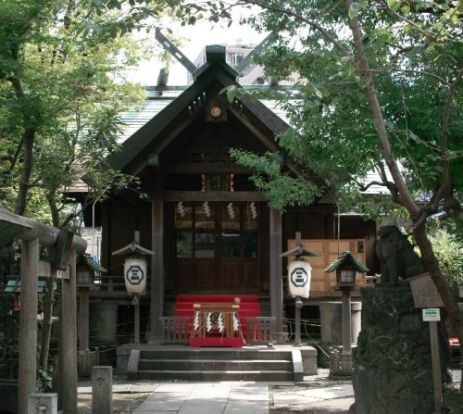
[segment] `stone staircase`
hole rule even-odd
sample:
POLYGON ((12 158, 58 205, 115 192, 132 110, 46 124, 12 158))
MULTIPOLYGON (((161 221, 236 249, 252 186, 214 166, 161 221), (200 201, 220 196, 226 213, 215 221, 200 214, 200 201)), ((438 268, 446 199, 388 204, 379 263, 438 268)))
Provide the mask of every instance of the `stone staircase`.
POLYGON ((131 350, 127 373, 131 379, 209 381, 217 381, 221 380, 230 381, 292 381, 296 379, 293 366, 293 356, 290 350, 231 348, 213 348, 187 349, 173 350, 131 350))

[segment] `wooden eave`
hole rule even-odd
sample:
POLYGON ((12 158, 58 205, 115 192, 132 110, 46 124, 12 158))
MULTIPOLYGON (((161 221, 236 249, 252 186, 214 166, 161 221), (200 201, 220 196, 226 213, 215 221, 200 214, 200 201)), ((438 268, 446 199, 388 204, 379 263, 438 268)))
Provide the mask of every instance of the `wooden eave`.
MULTIPOLYGON (((227 65, 219 63, 207 63, 198 70, 196 81, 180 95, 123 143, 119 151, 115 152, 108 157, 109 164, 115 169, 124 170, 145 151, 157 146, 162 139, 163 133, 172 123, 182 117, 182 111, 185 117, 192 117, 188 113, 188 108, 194 99, 201 95, 216 80, 225 87, 233 85, 239 86, 234 77, 237 73, 227 65)), ((290 127, 263 104, 252 99, 244 97, 241 101, 246 111, 250 113, 264 125, 266 130, 273 135, 279 134, 290 127)), ((276 145, 273 139, 268 139, 276 145)))
MULTIPOLYGON (((149 152, 160 152, 165 146, 166 132, 170 126, 175 125, 179 131, 170 131, 169 141, 173 140, 188 124, 188 120, 194 121, 194 115, 189 115, 188 108, 197 97, 202 95, 213 82, 217 82, 226 87, 234 85, 240 86, 236 79, 237 72, 223 62, 215 61, 204 64, 195 74, 195 82, 174 100, 123 143, 120 150, 108 156, 108 163, 115 169, 137 174, 148 164, 147 160, 149 152)), ((290 126, 258 100, 245 96, 239 100, 243 107, 241 113, 234 108, 232 104, 228 104, 228 108, 263 144, 267 148, 271 151, 277 151, 281 150, 274 137, 286 131, 290 126)), ((324 180, 314 172, 304 173, 299 165, 288 158, 285 166, 296 175, 307 177, 318 186, 324 186, 324 180)))

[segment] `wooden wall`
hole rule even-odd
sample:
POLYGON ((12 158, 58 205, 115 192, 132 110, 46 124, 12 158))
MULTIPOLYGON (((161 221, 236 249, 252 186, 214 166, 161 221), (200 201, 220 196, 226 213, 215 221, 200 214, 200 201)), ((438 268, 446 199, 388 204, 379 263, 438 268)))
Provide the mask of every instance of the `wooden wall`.
MULTIPOLYGON (((102 236, 102 265, 108 270, 107 275, 123 275, 123 258, 120 256, 112 256, 111 253, 129 244, 134 238, 134 231, 140 230, 140 242, 142 246, 151 249, 151 213, 150 204, 145 205, 136 207, 120 205, 121 206, 107 205, 102 206, 102 223, 103 227, 102 236)), ((148 273, 151 271, 148 267, 148 273)))
MULTIPOLYGON (((365 249, 366 243, 366 239, 327 239, 321 240, 307 239, 303 239, 301 244, 305 247, 320 253, 320 256, 304 258, 312 265, 310 297, 331 296, 336 296, 336 278, 335 273, 329 273, 325 272, 325 268, 329 266, 343 251, 349 251, 364 264, 366 263, 366 253, 365 249)), ((357 274, 356 288, 366 287, 366 274, 357 274)), ((292 239, 288 241, 288 249, 292 249, 296 247, 296 240, 292 239)), ((292 262, 293 258, 288 258, 288 263, 292 262)))

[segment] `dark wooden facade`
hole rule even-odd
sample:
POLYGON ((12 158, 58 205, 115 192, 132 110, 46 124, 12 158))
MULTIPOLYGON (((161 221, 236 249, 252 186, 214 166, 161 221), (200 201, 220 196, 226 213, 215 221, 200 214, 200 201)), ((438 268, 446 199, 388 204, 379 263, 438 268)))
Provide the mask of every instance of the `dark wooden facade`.
MULTIPOLYGON (((122 278, 124 260, 110 253, 132 242, 134 231, 140 231, 140 244, 155 251, 149 267, 150 280, 149 293, 144 299, 145 305, 150 306, 150 313, 152 338, 156 338, 159 317, 169 313, 176 296, 181 293, 257 293, 271 315, 281 324, 283 316, 283 301, 282 276, 286 265, 279 254, 287 248, 287 239, 293 239, 296 231, 302 231, 302 239, 333 239, 338 238, 334 204, 321 201, 313 206, 289 210, 284 214, 272 209, 249 181, 250 171, 232 162, 229 156, 229 148, 240 148, 259 153, 280 150, 274 138, 289 126, 261 103, 245 97, 229 104, 220 92, 225 86, 236 85, 236 73, 224 61, 224 48, 211 47, 207 49, 208 62, 195 74, 195 83, 184 92, 123 144, 122 150, 111 156, 109 161, 113 167, 138 177, 140 181, 139 192, 145 194, 144 198, 132 191, 121 191, 97 206, 97 221, 103 226, 102 245, 102 264, 108 270, 108 279, 122 278)), ((373 246, 375 233, 375 224, 354 216, 341 219, 341 238, 359 238, 367 240, 367 265, 374 266, 373 246)), ((116 283, 111 292, 100 292, 95 295, 116 297, 116 283)), ((297 167, 287 160, 285 168, 296 171, 297 167)), ((322 186, 322 180, 314 174, 313 180, 322 186)), ((119 298, 124 296, 121 288, 119 298)))

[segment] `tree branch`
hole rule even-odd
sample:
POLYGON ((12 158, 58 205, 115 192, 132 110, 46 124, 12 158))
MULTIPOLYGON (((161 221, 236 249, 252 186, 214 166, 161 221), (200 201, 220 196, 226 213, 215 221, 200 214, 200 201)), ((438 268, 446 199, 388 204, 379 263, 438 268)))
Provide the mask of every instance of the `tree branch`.
POLYGON ((431 72, 416 70, 412 70, 392 68, 370 68, 370 71, 375 73, 387 73, 391 72, 404 73, 417 74, 431 77, 436 79, 440 82, 447 86, 449 86, 450 85, 448 81, 441 77, 431 72))
POLYGON ((271 4, 266 3, 265 0, 239 0, 237 4, 248 4, 255 5, 263 9, 273 12, 280 13, 284 15, 296 18, 310 26, 313 29, 319 32, 323 37, 326 41, 333 45, 338 52, 343 56, 350 56, 348 50, 344 48, 340 42, 330 33, 319 24, 315 21, 307 18, 285 7, 281 7, 271 4))
POLYGON ((448 89, 447 98, 442 118, 442 123, 440 137, 440 154, 442 162, 442 167, 443 169, 441 182, 438 189, 433 195, 431 202, 431 208, 437 210, 439 204, 442 198, 443 198, 448 194, 452 192, 452 188, 450 173, 450 159, 447 146, 448 146, 448 135, 451 109, 455 91, 463 77, 463 67, 457 74, 454 80, 448 89))
MULTIPOLYGON (((375 83, 371 73, 363 45, 362 40, 362 34, 359 22, 357 16, 352 16, 349 22, 354 39, 354 45, 361 73, 366 85, 366 90, 368 102, 372 113, 375 126, 384 158, 399 193, 400 199, 409 212, 413 220, 417 220, 420 214, 420 209, 411 195, 392 152, 388 133, 380 104, 377 96, 375 83)), ((345 4, 348 11, 352 4, 352 0, 345 0, 345 4)))

